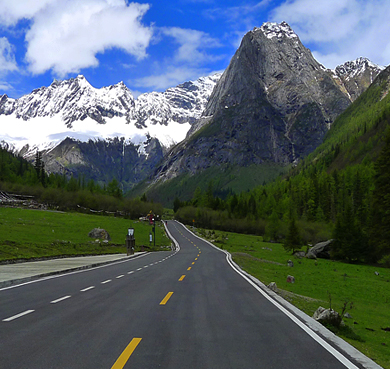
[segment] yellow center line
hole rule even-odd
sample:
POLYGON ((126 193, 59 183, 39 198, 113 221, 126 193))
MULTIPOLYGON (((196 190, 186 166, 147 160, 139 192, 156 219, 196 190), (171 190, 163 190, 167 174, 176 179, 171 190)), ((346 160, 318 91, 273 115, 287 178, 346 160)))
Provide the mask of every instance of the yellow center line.
POLYGON ((196 262, 192 262, 192 265, 196 264, 194 263, 196 262))
POLYGON ((122 369, 125 365, 137 346, 143 338, 133 338, 132 340, 119 357, 111 368, 112 369, 122 369))
POLYGON ((195 258, 195 260, 198 260, 198 258, 195 258))
POLYGON ((160 303, 160 305, 165 305, 170 298, 172 296, 173 292, 169 292, 160 303))
POLYGON ((185 275, 182 275, 179 279, 179 281, 183 281, 183 280, 185 277, 185 275))
POLYGON ((187 271, 188 269, 188 271, 191 270, 191 267, 188 267, 187 271))

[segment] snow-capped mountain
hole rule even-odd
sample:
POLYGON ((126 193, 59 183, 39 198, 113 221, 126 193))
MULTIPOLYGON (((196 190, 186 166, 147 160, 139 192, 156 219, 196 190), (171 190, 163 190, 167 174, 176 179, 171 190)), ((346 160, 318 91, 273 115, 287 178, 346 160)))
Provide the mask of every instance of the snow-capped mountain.
POLYGON ((42 87, 18 99, 12 99, 6 95, 0 96, 0 141, 3 145, 18 152, 23 152, 24 156, 32 155, 31 151, 51 149, 67 137, 85 142, 91 139, 104 139, 118 137, 123 137, 136 144, 147 141, 149 137, 155 137, 166 148, 184 139, 192 123, 201 115, 216 82, 220 77, 219 73, 191 82, 187 82, 162 92, 145 93, 135 99, 128 88, 121 82, 112 86, 96 89, 82 76, 63 81, 55 81, 48 87, 42 87))
POLYGON ((331 70, 333 77, 339 85, 344 93, 345 92, 351 101, 355 101, 357 97, 369 87, 369 86, 384 68, 373 63, 367 58, 360 57, 355 60, 347 62, 337 67, 333 70, 331 70))
POLYGON ((164 92, 145 93, 135 99, 128 88, 121 82, 115 85, 98 89, 91 86, 89 82, 82 76, 63 81, 54 81, 50 86, 37 89, 18 99, 12 99, 5 95, 0 96, 0 145, 13 152, 33 161, 37 150, 42 151, 42 159, 48 172, 64 173, 77 176, 81 173, 87 178, 99 181, 107 181, 116 177, 126 188, 130 188, 150 174, 154 167, 162 158, 167 149, 185 138, 191 126, 200 116, 216 83, 221 75, 214 74, 209 76, 168 89, 164 92))

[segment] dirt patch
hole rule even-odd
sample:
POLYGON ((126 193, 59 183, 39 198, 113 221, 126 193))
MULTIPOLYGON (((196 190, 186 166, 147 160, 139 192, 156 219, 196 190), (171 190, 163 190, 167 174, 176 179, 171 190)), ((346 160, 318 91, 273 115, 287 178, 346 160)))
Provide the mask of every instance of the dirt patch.
POLYGON ((233 259, 235 256, 240 257, 244 257, 248 259, 253 260, 260 262, 283 266, 284 264, 277 262, 264 259, 258 258, 255 257, 249 254, 240 252, 236 252, 232 253, 232 255, 233 259))

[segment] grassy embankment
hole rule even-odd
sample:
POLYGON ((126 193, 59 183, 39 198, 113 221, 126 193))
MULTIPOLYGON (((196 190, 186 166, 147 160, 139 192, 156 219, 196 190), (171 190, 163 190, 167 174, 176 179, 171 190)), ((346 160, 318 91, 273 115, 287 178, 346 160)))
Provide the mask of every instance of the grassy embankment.
POLYGON ((329 307, 331 298, 331 308, 340 312, 346 300, 353 303, 352 309, 347 310, 353 319, 343 318, 347 328, 334 332, 383 367, 390 369, 390 332, 381 328, 390 328, 390 269, 358 264, 350 264, 322 259, 313 260, 305 259, 298 259, 286 252, 281 244, 267 243, 263 242, 261 237, 214 231, 199 231, 206 236, 217 246, 231 253, 235 262, 243 269, 267 285, 271 282, 276 282, 281 295, 311 317, 318 306, 329 307), (295 284, 287 283, 287 275, 293 275, 295 279, 295 284), (289 259, 295 263, 293 267, 286 266, 289 259))
MULTIPOLYGON (((141 245, 149 246, 149 233, 152 227, 146 222, 125 219, 106 216, 88 215, 77 213, 68 213, 0 207, 0 261, 8 260, 63 256, 122 253, 126 253, 125 242, 127 228, 135 228, 136 251, 140 250, 141 245), (112 240, 107 243, 96 242, 87 235, 93 228, 104 228, 110 235, 112 240)), ((165 234, 163 229, 160 225, 156 227, 156 250, 165 250, 171 243, 165 234)))

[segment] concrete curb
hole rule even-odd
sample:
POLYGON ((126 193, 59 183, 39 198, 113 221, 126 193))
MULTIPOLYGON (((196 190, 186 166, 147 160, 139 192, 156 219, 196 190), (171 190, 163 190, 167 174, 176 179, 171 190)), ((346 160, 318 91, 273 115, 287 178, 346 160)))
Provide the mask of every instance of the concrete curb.
POLYGON ((80 270, 89 269, 104 265, 122 261, 140 256, 148 252, 143 252, 136 255, 132 255, 112 260, 84 265, 67 269, 48 272, 27 277, 4 281, 0 282, 0 288, 4 288, 40 279, 44 277, 52 276, 57 275, 64 274, 80 270))

